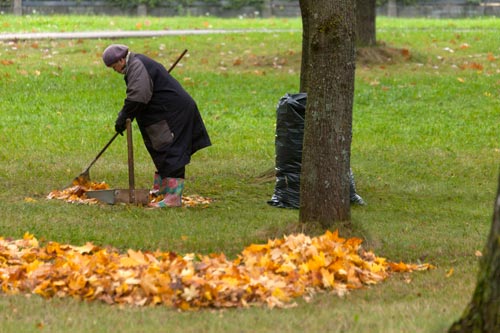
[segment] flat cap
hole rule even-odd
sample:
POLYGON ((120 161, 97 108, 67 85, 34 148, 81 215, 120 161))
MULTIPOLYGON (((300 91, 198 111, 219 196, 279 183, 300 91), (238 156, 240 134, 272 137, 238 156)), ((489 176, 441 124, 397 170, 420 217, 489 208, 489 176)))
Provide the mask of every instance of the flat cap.
POLYGON ((127 55, 128 51, 128 47, 126 45, 118 44, 110 44, 104 51, 102 57, 104 62, 106 66, 110 66, 127 55))

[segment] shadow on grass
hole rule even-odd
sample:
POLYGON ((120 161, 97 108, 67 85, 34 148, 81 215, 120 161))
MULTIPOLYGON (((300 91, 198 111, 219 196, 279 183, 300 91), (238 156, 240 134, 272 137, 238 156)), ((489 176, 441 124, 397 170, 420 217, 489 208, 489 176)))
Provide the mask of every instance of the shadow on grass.
POLYGON ((347 221, 335 222, 330 228, 325 229, 318 223, 304 223, 296 221, 291 221, 283 226, 270 226, 256 230, 256 236, 262 239, 273 239, 282 238, 283 236, 302 233, 312 237, 321 236, 328 230, 332 232, 338 230, 339 237, 346 238, 351 238, 355 237, 363 240, 363 243, 366 243, 368 247, 372 247, 376 245, 376 241, 374 241, 367 230, 361 225, 352 223, 351 221, 347 221))

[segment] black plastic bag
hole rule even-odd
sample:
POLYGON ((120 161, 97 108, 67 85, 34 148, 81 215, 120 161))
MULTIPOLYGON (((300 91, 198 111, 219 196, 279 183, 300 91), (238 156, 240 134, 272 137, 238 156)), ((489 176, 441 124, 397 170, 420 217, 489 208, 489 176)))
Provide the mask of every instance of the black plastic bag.
MULTIPOLYGON (((277 108, 276 134, 275 139, 276 161, 275 169, 276 173, 276 181, 274 193, 268 203, 270 205, 282 208, 299 208, 300 202, 300 180, 305 114, 305 110, 307 99, 307 93, 299 93, 297 94, 287 94, 280 99, 277 108)), ((364 200, 356 193, 354 179, 352 172, 350 170, 350 201, 357 204, 364 205, 364 200)))
POLYGON ((283 208, 299 208, 300 182, 301 163, 304 128, 305 109, 307 96, 304 92, 298 94, 287 94, 279 100, 277 108, 276 137, 275 135, 276 163, 275 167, 276 175, 276 181, 274 194, 268 204, 283 208))

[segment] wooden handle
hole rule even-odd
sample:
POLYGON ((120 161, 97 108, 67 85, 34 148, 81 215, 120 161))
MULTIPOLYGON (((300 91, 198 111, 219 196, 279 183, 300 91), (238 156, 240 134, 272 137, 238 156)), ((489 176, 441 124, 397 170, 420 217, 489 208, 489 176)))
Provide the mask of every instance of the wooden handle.
POLYGON ((93 165, 100 157, 106 150, 111 144, 114 140, 119 134, 120 133, 116 132, 106 145, 102 149, 94 159, 89 165, 82 173, 88 173, 90 169, 93 165))
POLYGON ((127 119, 126 122, 127 141, 128 155, 128 162, 129 184, 129 201, 130 203, 134 203, 136 202, 135 197, 135 189, 134 168, 133 147, 132 132, 131 123, 131 119, 127 119))
POLYGON ((178 63, 183 57, 187 52, 189 50, 185 49, 181 54, 171 66, 168 70, 169 73, 173 70, 178 63))

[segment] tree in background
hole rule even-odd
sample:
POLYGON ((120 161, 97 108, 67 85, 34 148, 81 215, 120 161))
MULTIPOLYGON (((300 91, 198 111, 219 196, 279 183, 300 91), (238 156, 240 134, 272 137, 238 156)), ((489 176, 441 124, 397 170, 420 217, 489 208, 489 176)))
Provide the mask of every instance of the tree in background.
POLYGON ((13 6, 13 14, 16 15, 22 15, 22 0, 13 0, 12 4, 13 6))
POLYGON ((488 240, 480 264, 477 285, 471 301, 466 308, 461 318, 451 326, 449 333, 463 333, 474 332, 489 333, 500 332, 500 181, 499 183, 494 209, 493 220, 488 240))
POLYGON ((357 46, 362 47, 376 46, 376 0, 356 0, 356 42, 357 46))
POLYGON ((306 108, 300 190, 300 222, 318 224, 325 230, 338 221, 350 221, 349 177, 352 130, 352 114, 354 90, 355 58, 355 2, 348 0, 300 0, 303 29, 301 75, 301 92, 307 92, 308 98, 306 108))

